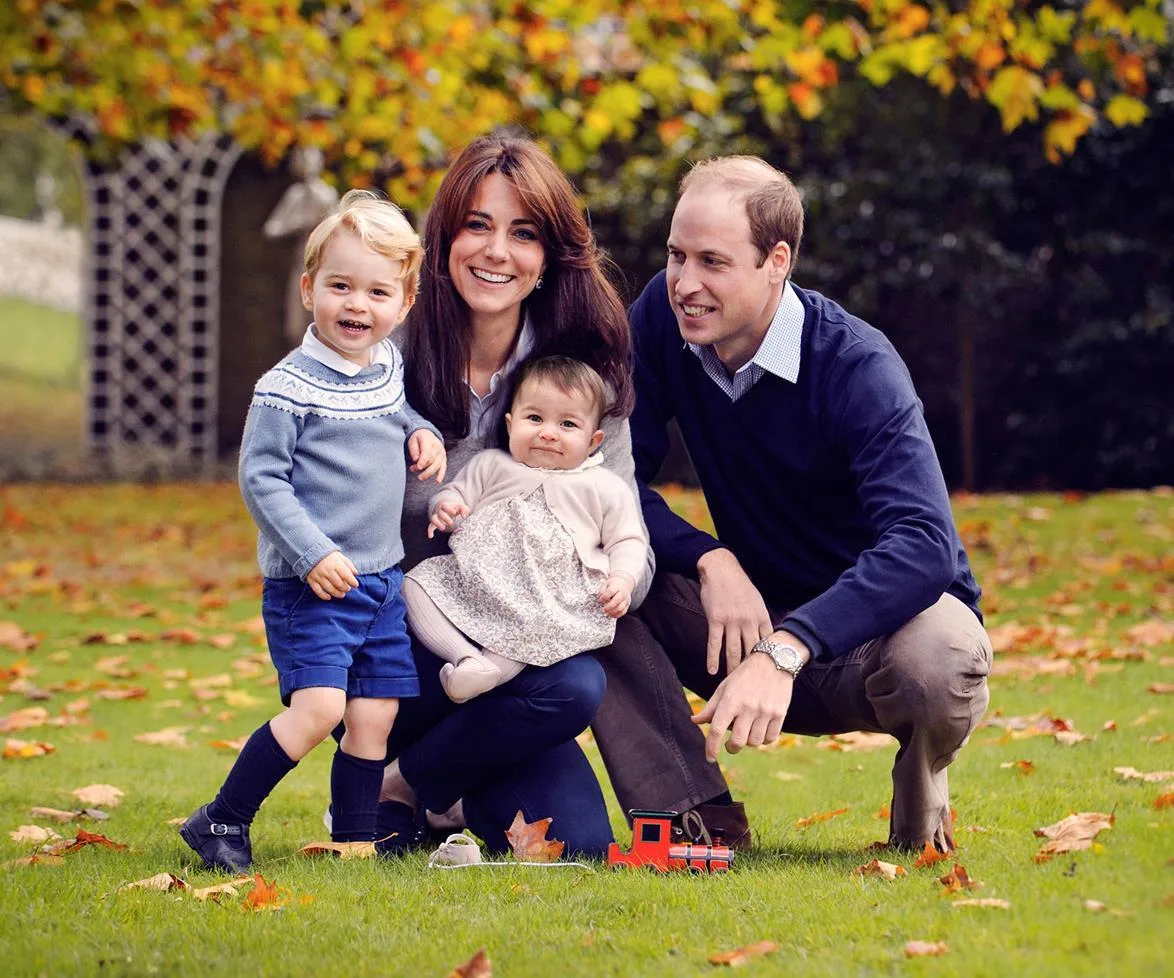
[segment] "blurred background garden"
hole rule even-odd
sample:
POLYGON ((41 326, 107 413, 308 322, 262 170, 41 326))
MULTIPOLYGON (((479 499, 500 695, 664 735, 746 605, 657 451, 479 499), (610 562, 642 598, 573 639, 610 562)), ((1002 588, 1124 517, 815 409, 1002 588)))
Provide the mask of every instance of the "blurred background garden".
MULTIPOLYGON (((0 477, 18 479, 214 475, 229 472, 253 380, 290 346, 284 301, 297 233, 265 234, 266 222, 291 188, 332 193, 360 184, 382 187, 420 223, 450 156, 474 134, 509 123, 541 138, 579 186, 626 300, 661 266, 675 183, 690 161, 717 153, 757 153, 792 174, 804 191, 809 225, 795 280, 825 293, 885 331, 908 361, 953 489, 1145 487, 1174 481, 1174 199, 1168 180, 1174 149, 1174 81, 1170 40, 1172 4, 1163 0, 1064 2, 858 0, 836 3, 699 0, 660 3, 472 0, 426 3, 100 0, 70 4, 13 0, 0 11, 0 477)), ((687 482, 687 462, 666 474, 687 482)))

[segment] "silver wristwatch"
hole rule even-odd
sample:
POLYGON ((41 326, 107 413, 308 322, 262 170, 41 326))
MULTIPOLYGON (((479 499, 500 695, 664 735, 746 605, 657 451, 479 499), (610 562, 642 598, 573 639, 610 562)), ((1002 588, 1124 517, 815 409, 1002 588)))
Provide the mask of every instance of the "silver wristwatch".
POLYGON ((804 665, 801 652, 792 645, 776 643, 765 639, 759 641, 752 647, 751 652, 759 652, 768 655, 774 663, 777 669, 788 673, 793 677, 797 677, 804 665))

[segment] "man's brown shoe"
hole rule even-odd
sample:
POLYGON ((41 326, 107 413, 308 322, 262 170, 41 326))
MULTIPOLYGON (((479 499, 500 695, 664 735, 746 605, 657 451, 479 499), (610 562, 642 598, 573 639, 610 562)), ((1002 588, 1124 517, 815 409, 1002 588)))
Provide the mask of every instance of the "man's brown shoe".
POLYGON ((707 845, 724 844, 737 851, 750 851, 752 844, 752 837, 743 802, 735 802, 727 804, 707 803, 699 805, 681 814, 673 820, 673 840, 707 845))

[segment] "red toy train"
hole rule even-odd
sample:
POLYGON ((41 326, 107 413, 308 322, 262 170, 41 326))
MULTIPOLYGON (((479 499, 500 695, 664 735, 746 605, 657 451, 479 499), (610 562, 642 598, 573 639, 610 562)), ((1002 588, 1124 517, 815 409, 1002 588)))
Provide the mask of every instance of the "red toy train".
POLYGON ((622 852, 616 843, 610 843, 607 863, 612 867, 650 867, 662 872, 681 870, 712 873, 728 871, 733 860, 733 851, 718 840, 712 845, 672 842, 672 821, 677 812, 632 810, 630 814, 633 820, 633 842, 630 852, 622 852))

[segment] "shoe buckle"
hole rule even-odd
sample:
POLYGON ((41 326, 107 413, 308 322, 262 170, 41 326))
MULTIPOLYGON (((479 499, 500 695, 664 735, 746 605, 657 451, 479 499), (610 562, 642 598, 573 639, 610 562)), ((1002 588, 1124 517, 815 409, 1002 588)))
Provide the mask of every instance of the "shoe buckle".
POLYGON ((209 828, 210 834, 214 836, 226 836, 230 834, 231 827, 229 825, 222 823, 210 823, 209 828))

